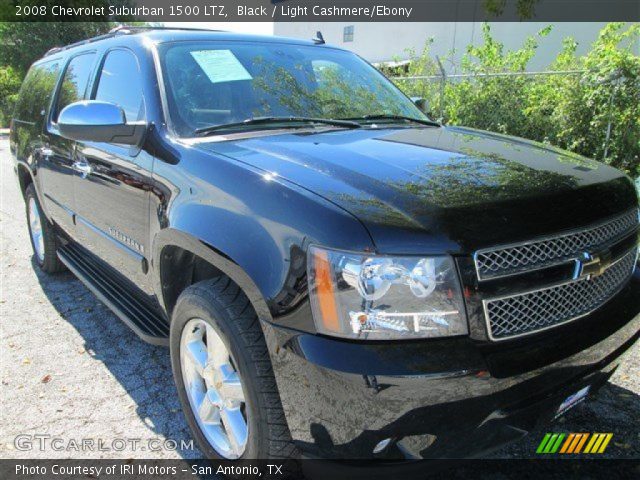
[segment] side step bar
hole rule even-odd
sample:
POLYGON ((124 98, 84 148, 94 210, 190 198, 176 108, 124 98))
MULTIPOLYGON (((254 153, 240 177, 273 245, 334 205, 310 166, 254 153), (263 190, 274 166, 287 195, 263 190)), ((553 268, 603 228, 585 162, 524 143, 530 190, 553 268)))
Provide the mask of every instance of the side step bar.
POLYGON ((68 244, 59 248, 57 253, 59 258, 80 281, 105 304, 127 325, 143 340, 149 343, 157 345, 168 346, 169 326, 168 322, 119 284, 107 270, 92 259, 79 248, 70 244, 68 244))

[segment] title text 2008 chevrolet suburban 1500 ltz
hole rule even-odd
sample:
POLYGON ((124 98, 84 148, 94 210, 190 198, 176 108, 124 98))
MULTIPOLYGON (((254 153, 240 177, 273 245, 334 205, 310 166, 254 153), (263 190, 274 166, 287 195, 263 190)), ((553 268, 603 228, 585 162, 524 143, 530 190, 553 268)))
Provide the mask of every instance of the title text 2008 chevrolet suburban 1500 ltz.
POLYGON ((630 178, 604 164, 527 140, 435 123, 381 74, 355 54, 314 41, 172 29, 121 28, 109 34, 48 52, 27 74, 12 122, 10 144, 24 200, 36 264, 49 274, 68 268, 145 341, 169 346, 177 391, 188 423, 205 456, 227 459, 299 457, 412 459, 479 456, 520 437, 597 390, 608 379, 639 335, 638 197, 630 178))

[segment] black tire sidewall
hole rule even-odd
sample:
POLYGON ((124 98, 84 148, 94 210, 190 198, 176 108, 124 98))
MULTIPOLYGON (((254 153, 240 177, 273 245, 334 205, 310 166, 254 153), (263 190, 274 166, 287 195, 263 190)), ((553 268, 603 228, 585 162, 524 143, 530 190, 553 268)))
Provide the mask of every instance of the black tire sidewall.
POLYGON ((218 460, 223 458, 211 446, 202 432, 193 412, 185 388, 180 359, 180 347, 182 332, 188 321, 192 319, 200 319, 211 325, 221 337, 232 357, 241 376, 245 393, 245 401, 248 420, 248 439, 246 448, 240 459, 250 458, 264 458, 268 441, 264 437, 260 400, 256 392, 254 378, 257 373, 252 363, 240 345, 234 330, 229 323, 233 321, 227 314, 221 306, 217 305, 214 298, 207 298, 195 291, 190 291, 183 295, 176 306, 171 323, 170 344, 172 369, 179 397, 186 420, 199 446, 206 457, 218 460))
POLYGON ((33 256, 36 262, 41 269, 46 271, 47 269, 49 234, 50 233, 45 226, 46 218, 44 217, 42 209, 33 184, 30 184, 27 188, 25 193, 26 213, 29 237, 33 252, 33 256), (38 257, 33 239, 29 206, 30 201, 33 197, 37 208, 39 212, 43 238, 44 251, 42 260, 38 257))

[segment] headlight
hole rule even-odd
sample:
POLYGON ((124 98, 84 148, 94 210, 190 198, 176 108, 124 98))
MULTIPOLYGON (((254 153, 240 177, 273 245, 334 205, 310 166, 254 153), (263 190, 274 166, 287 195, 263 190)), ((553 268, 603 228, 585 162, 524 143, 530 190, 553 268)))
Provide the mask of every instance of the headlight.
POLYGON ((308 271, 310 298, 315 325, 320 333, 348 338, 375 340, 440 337, 467 334, 468 330, 463 308, 462 296, 453 261, 450 256, 404 257, 364 255, 311 247, 309 254, 308 271))

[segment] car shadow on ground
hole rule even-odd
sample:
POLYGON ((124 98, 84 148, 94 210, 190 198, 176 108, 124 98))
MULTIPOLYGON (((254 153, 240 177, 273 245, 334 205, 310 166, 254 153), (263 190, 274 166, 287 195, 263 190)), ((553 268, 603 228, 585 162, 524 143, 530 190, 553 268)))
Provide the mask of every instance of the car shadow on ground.
POLYGON ((192 438, 181 409, 174 385, 168 348, 149 344, 143 341, 89 291, 74 275, 67 271, 56 275, 49 275, 41 271, 32 257, 31 263, 44 293, 63 319, 72 325, 84 340, 84 348, 93 360, 102 362, 135 403, 135 410, 146 426, 158 436, 177 443, 176 453, 186 459, 203 457, 194 442, 193 449, 180 450, 180 445, 190 442, 192 438))

